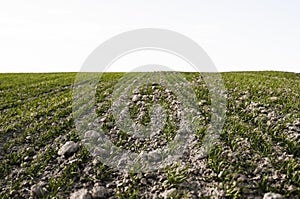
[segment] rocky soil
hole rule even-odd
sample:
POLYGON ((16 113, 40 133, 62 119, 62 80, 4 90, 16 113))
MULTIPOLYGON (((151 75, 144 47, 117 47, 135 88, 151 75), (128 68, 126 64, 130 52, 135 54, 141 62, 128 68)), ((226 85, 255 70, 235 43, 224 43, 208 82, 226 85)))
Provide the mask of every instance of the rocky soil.
MULTIPOLYGON (((131 118, 135 125, 147 125, 151 123, 151 106, 158 103, 167 110, 159 113, 166 115, 165 124, 161 130, 149 133, 149 137, 140 137, 131 132, 125 132, 117 125, 113 112, 114 87, 124 74, 105 74, 97 87, 97 100, 95 105, 98 118, 89 124, 82 138, 77 132, 72 114, 72 86, 75 74, 55 74, 51 75, 31 74, 31 81, 19 77, 18 90, 10 81, 16 80, 16 76, 0 75, 1 91, 0 167, 0 198, 172 198, 299 198, 300 194, 300 78, 299 74, 272 72, 246 72, 244 73, 226 73, 222 74, 226 90, 222 93, 226 98, 226 120, 220 135, 207 155, 201 155, 200 150, 207 132, 210 127, 211 105, 208 88, 199 74, 191 73, 184 74, 185 79, 189 82, 188 86, 194 90, 198 109, 195 117, 199 128, 195 129, 194 136, 177 160, 163 167, 140 173, 133 169, 121 171, 116 167, 110 167, 98 158, 92 155, 85 144, 84 139, 97 139, 101 138, 93 128, 99 126, 114 145, 135 153, 148 152, 162 147, 174 140, 182 119, 179 99, 172 90, 153 82, 149 82, 130 92, 130 101, 126 104, 131 118)), ((158 160, 162 157, 152 157, 158 160)))

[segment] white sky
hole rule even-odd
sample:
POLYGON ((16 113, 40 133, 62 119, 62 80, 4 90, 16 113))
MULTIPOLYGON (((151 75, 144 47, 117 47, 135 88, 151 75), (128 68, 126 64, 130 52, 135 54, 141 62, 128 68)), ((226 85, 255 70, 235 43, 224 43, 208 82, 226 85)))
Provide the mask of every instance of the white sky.
MULTIPOLYGON (((44 1, 22 0, 2 0, 0 4, 0 72, 45 72, 78 71, 86 58, 100 44, 113 36, 129 30, 140 28, 160 28, 169 29, 183 34, 199 43, 213 60, 219 71, 254 70, 272 70, 300 72, 300 1, 292 0, 213 0, 207 1, 193 0, 118 0, 59 0, 44 1)), ((145 64, 159 64, 179 67, 182 71, 187 69, 186 63, 177 57, 148 51, 125 56, 112 65, 113 70, 127 70, 129 66, 137 66, 145 64)))

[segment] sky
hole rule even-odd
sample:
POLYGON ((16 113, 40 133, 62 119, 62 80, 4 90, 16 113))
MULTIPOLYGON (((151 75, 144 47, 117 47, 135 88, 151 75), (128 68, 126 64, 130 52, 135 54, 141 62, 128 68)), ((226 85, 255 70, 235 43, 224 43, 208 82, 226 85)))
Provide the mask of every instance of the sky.
MULTIPOLYGON (((219 71, 237 71, 270 70, 300 72, 300 1, 294 0, 283 1, 279 0, 186 0, 153 0, 149 1, 143 0, 59 0, 44 1, 32 0, 0 1, 0 72, 78 72, 91 52, 104 42, 114 36, 130 30, 142 28, 158 28, 171 30, 183 34, 198 43, 206 52, 212 60, 219 71)), ((125 56, 114 62, 108 71, 127 71, 134 67, 150 64, 158 64, 167 66, 175 70, 189 70, 189 64, 177 57, 164 52, 150 51, 140 51, 125 56)))

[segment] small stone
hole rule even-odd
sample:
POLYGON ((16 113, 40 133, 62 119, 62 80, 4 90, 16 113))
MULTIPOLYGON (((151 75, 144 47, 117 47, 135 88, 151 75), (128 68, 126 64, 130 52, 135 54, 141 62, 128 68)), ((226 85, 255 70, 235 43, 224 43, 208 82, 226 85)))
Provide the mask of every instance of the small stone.
POLYGON ((207 103, 207 101, 205 100, 201 100, 201 101, 197 103, 201 106, 207 103))
POLYGON ((145 176, 147 178, 156 178, 157 174, 155 173, 146 173, 145 176))
POLYGON ((100 137, 100 135, 97 131, 91 130, 90 130, 86 132, 84 136, 85 138, 89 138, 96 139, 100 137))
POLYGON ((162 158, 160 153, 159 155, 159 153, 154 151, 155 152, 151 152, 149 155, 149 160, 153 162, 156 162, 161 161, 162 158))
POLYGON ((59 155, 69 156, 76 152, 78 150, 79 146, 78 144, 73 141, 69 141, 67 142, 59 149, 58 154, 59 155))
POLYGON ((147 95, 143 95, 142 98, 142 100, 147 100, 148 99, 147 95))
POLYGON ((237 181, 240 182, 246 182, 247 181, 247 177, 244 175, 242 175, 238 177, 237 181))
POLYGON ((168 89, 166 89, 165 92, 167 93, 171 93, 172 91, 168 89))
POLYGON ((269 97, 270 101, 277 101, 278 99, 278 97, 270 97, 270 99, 269 97))
POLYGON ((115 127, 114 126, 112 122, 108 122, 107 125, 107 127, 111 129, 111 128, 115 127))
POLYGON ((262 108, 261 113, 267 113, 269 112, 265 109, 263 109, 262 108))
POLYGON ((90 194, 91 193, 88 193, 87 189, 83 189, 85 188, 81 189, 71 194, 70 199, 90 199, 92 198, 90 194))
POLYGON ((95 123, 92 122, 88 123, 88 127, 91 128, 95 127, 94 126, 94 124, 95 123))
POLYGON ((140 184, 146 185, 147 183, 146 179, 144 178, 142 178, 140 182, 142 183, 140 184))
POLYGON ((44 195, 44 191, 40 185, 35 184, 35 186, 34 184, 31 188, 31 194, 33 198, 40 198, 44 195))
POLYGON ((29 155, 28 157, 27 155, 24 159, 24 161, 29 161, 30 159, 29 155))
POLYGON ((117 185, 113 182, 106 184, 106 188, 115 188, 116 186, 117 185))
POLYGON ((139 92, 139 90, 138 89, 134 89, 133 94, 138 94, 139 92))
POLYGON ((96 157, 94 160, 93 158, 92 164, 95 165, 99 163, 99 161, 96 157))
POLYGON ((164 192, 160 194, 160 197, 165 198, 170 198, 171 194, 175 191, 177 190, 174 188, 172 188, 172 189, 164 191, 164 192))
POLYGON ((96 157, 97 156, 98 157, 99 156, 104 158, 108 156, 109 154, 109 152, 108 151, 104 149, 99 147, 95 147, 91 152, 92 155, 96 157))
POLYGON ((120 168, 124 168, 126 166, 127 162, 126 158, 121 158, 118 162, 117 166, 120 168))
POLYGON ((138 95, 134 95, 132 99, 133 103, 134 102, 138 101, 139 98, 138 95))
POLYGON ((298 128, 295 126, 291 126, 290 125, 289 130, 296 132, 300 131, 299 128, 298 128))
POLYGON ((280 194, 274 193, 268 192, 270 193, 265 193, 263 199, 283 199, 284 197, 280 194))
POLYGON ((152 187, 150 190, 151 193, 155 193, 159 188, 159 186, 155 185, 153 186, 152 187))
POLYGON ((92 192, 92 197, 95 198, 105 198, 107 194, 107 191, 105 187, 101 186, 94 186, 92 192))
POLYGON ((11 197, 12 196, 17 194, 17 191, 15 190, 11 190, 10 193, 11 197))
POLYGON ((28 164, 28 162, 22 162, 21 165, 21 167, 26 167, 28 164))

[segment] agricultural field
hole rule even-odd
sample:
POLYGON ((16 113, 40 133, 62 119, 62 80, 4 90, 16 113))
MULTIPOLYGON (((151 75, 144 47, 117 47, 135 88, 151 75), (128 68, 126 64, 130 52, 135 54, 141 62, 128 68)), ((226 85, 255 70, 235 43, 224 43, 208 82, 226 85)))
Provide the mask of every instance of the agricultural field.
MULTIPOLYGON (((210 125, 211 105, 209 91, 205 83, 197 73, 181 73, 190 84, 186 85, 195 92, 199 114, 197 120, 199 128, 195 130, 193 140, 184 155, 175 162, 160 169, 137 173, 133 170, 123 172, 107 165, 93 156, 85 146, 76 129, 72 106, 72 95, 76 73, 0 74, 0 198, 135 198, 300 198, 300 74, 284 72, 237 72, 221 73, 224 82, 226 102, 226 116, 223 127, 218 138, 206 156, 199 156, 198 151, 210 125)), ((172 91, 158 84, 154 84, 150 81, 131 93, 131 100, 127 105, 133 122, 145 125, 150 123, 150 108, 154 100, 167 109, 166 123, 161 131, 150 139, 133 138, 128 132, 120 130, 115 124, 116 119, 112 113, 112 102, 115 86, 125 73, 104 73, 96 89, 96 102, 94 106, 98 117, 90 126, 99 126, 116 146, 139 153, 162 147, 174 139, 180 120, 177 113, 177 100, 172 91)))

